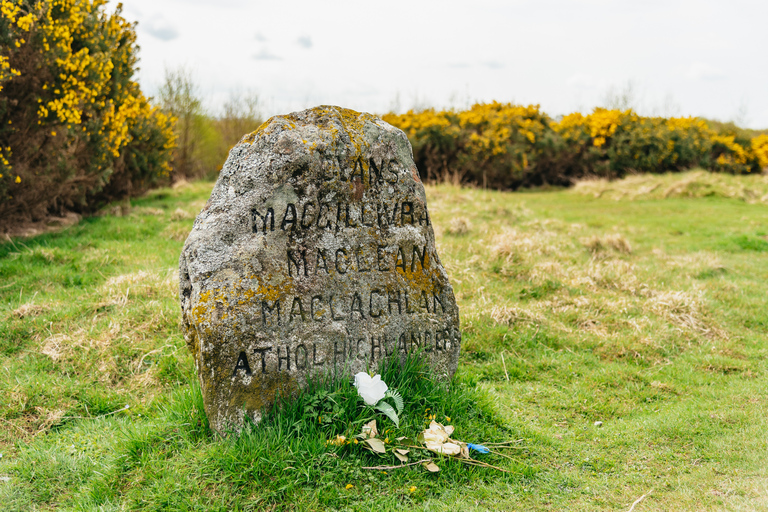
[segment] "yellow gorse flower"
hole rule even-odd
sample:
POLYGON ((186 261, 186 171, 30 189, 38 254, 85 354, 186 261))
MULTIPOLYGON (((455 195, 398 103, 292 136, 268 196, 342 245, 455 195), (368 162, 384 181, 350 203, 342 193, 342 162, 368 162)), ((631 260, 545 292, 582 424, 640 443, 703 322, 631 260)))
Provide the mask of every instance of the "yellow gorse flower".
MULTIPOLYGON (((134 137, 149 138, 150 130, 157 129, 158 150, 165 156, 153 162, 160 174, 167 176, 170 171, 170 150, 176 145, 173 130, 174 119, 151 106, 136 82, 114 77, 130 77, 136 62, 136 37, 133 24, 120 17, 120 6, 116 14, 105 13, 106 0, 39 0, 33 3, 16 0, 0 0, 0 15, 10 23, 10 43, 0 56, 0 91, 20 75, 25 57, 17 57, 20 47, 29 42, 37 52, 35 62, 48 72, 46 81, 33 93, 38 125, 58 140, 67 141, 75 131, 93 148, 97 156, 91 159, 99 170, 112 166, 104 158, 118 158, 129 144, 137 142, 134 137)), ((11 148, 0 148, 0 169, 8 169, 11 164, 11 148)), ((10 119, 2 125, 13 125, 10 119)))
POLYGON ((752 151, 757 159, 761 168, 764 169, 768 168, 768 134, 763 134, 756 137, 751 140, 751 147, 752 151))

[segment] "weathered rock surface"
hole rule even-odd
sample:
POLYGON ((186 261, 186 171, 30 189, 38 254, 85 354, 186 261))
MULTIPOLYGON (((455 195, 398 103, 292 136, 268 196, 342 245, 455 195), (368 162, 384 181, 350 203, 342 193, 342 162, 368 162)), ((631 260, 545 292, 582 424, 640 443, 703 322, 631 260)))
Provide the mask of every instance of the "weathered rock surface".
POLYGON ((180 293, 185 337, 195 359, 210 425, 218 431, 239 430, 246 414, 258 423, 262 410, 272 405, 277 394, 296 393, 311 375, 325 372, 345 376, 376 368, 383 357, 403 357, 410 352, 421 352, 440 376, 451 377, 457 368, 460 345, 459 316, 453 292, 437 253, 424 190, 413 160, 411 147, 404 133, 372 115, 326 106, 272 118, 232 149, 209 200, 197 218, 180 257, 180 293))

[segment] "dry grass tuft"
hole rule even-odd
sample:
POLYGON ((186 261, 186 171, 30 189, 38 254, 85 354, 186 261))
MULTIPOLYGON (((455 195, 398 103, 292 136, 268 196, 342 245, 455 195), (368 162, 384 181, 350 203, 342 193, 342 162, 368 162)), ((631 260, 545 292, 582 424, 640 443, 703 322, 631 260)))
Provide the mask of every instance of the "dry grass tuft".
POLYGON ((12 315, 20 319, 27 317, 31 317, 36 316, 48 310, 50 308, 47 306, 39 305, 31 303, 27 303, 22 305, 16 309, 12 311, 12 315))
POLYGON ((627 292, 633 295, 638 294, 647 286, 639 281, 635 273, 635 266, 628 262, 621 260, 593 260, 586 269, 586 273, 577 276, 570 282, 574 286, 585 286, 594 290, 602 288, 607 289, 613 289, 627 292))
POLYGON ((126 284, 133 285, 145 282, 154 276, 148 272, 143 270, 135 273, 125 274, 109 278, 105 284, 108 287, 112 288, 121 286, 126 284))
POLYGON ((69 342, 71 342, 72 338, 65 334, 59 333, 51 336, 46 339, 41 350, 41 353, 49 357, 54 361, 60 361, 67 350, 69 342))
POLYGON ((60 424, 65 412, 63 409, 48 410, 42 407, 36 407, 35 409, 38 413, 40 418, 44 417, 44 418, 39 426, 38 432, 42 432, 49 429, 53 426, 60 424))
POLYGON ((159 385, 160 381, 157 375, 157 370, 154 366, 145 371, 133 375, 129 381, 129 386, 133 388, 151 388, 159 385))
POLYGON ((666 319, 678 328, 690 331, 709 337, 716 337, 727 338, 726 333, 714 326, 708 324, 705 320, 699 298, 682 291, 658 291, 653 293, 645 304, 653 313, 666 319))
POLYGON ((535 232, 525 232, 514 229, 509 229, 494 237, 491 248, 492 252, 503 257, 508 260, 521 259, 525 259, 531 256, 551 255, 558 253, 558 246, 556 240, 557 234, 551 231, 543 230, 535 232))
POLYGON ((171 220, 174 221, 194 219, 194 215, 181 208, 177 208, 171 215, 171 220))
POLYGON ((132 209, 131 214, 142 215, 161 216, 165 214, 165 210, 160 208, 146 207, 138 207, 132 209))
POLYGON ((648 174, 629 176, 620 180, 610 181, 605 179, 585 180, 576 183, 573 189, 576 193, 592 196, 596 198, 608 198, 616 200, 633 200, 678 198, 719 197, 736 199, 751 203, 768 203, 768 176, 735 176, 698 170, 681 173, 671 173, 660 175, 648 174))
POLYGON ((175 182, 174 182, 171 188, 174 190, 182 190, 190 188, 190 182, 183 178, 182 178, 175 182))
POLYGON ((178 294, 178 270, 171 268, 164 272, 160 271, 156 272, 141 271, 108 278, 102 290, 107 299, 98 305, 101 307, 108 306, 125 306, 132 296, 140 296, 146 298, 154 298, 158 297, 177 298, 178 294))
POLYGON ((536 263, 530 271, 530 278, 535 281, 542 282, 553 279, 557 279, 564 280, 568 275, 567 270, 560 262, 555 261, 546 260, 536 263))
POLYGON ((611 251, 623 254, 631 254, 632 250, 631 245, 625 237, 619 233, 615 233, 602 236, 594 235, 588 238, 580 239, 581 242, 592 254, 597 255, 611 251))
POLYGON ((455 217, 450 221, 449 226, 445 229, 448 234, 459 236, 460 235, 464 235, 470 232, 472 228, 471 222, 465 217, 455 217))
POLYGON ((535 323, 539 324, 544 322, 544 318, 537 313, 525 309, 509 306, 494 306, 491 311, 490 317, 498 324, 511 326, 519 322, 531 323, 535 323))
MULTIPOLYGON (((726 272, 726 268, 718 256, 710 252, 704 251, 699 252, 672 256, 666 258, 668 264, 673 267, 681 268, 687 271, 691 274, 704 273, 717 274, 726 272)), ((666 257, 662 254, 659 254, 660 257, 666 257)))
POLYGON ((176 241, 181 242, 185 241, 189 235, 190 231, 190 227, 185 224, 169 224, 163 231, 163 236, 168 239, 176 241))

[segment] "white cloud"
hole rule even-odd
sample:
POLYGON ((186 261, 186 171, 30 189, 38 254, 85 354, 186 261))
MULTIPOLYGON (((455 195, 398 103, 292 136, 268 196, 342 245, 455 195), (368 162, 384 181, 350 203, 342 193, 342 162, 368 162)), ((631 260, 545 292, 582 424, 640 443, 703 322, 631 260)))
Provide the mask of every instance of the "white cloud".
POLYGON ((179 34, 176 28, 161 15, 156 15, 151 18, 140 25, 141 28, 151 36, 162 41, 170 41, 177 38, 179 34))
POLYGON ((141 65, 137 78, 148 94, 162 82, 166 63, 184 63, 199 71, 200 88, 212 98, 224 98, 236 87, 256 89, 275 114, 295 110, 317 103, 341 104, 370 112, 385 112, 398 91, 402 91, 402 107, 409 107, 408 92, 418 90, 421 103, 444 107, 456 90, 466 91, 467 102, 496 100, 539 104, 551 115, 589 109, 603 102, 606 89, 613 84, 623 85, 629 77, 662 109, 662 99, 667 92, 679 100, 679 114, 727 119, 733 112, 734 98, 750 97, 749 125, 768 127, 768 95, 764 94, 768 68, 754 65, 754 52, 736 51, 723 42, 736 41, 737 48, 760 48, 765 38, 761 23, 768 18, 768 2, 730 2, 691 0, 650 0, 643 2, 608 0, 480 0, 467 9, 466 1, 446 0, 437 10, 432 3, 409 0, 390 0, 383 9, 379 4, 341 0, 337 9, 329 10, 325 3, 300 0, 289 2, 258 2, 238 0, 109 0, 109 11, 122 1, 128 21, 137 20, 141 65), (378 26, 397 28, 409 37, 386 37, 379 31, 350 43, 349 27, 357 27, 365 19, 375 19, 378 26), (454 37, 445 27, 463 26, 462 37, 454 37), (311 49, 300 39, 305 37, 312 41, 311 49))
POLYGON ((726 74, 722 70, 707 63, 699 62, 694 62, 690 67, 688 73, 688 77, 695 80, 713 80, 725 78, 726 74))
POLYGON ((252 55, 252 58, 256 60, 282 60, 281 57, 274 54, 267 48, 263 48, 258 52, 252 55))
POLYGON ((308 49, 312 48, 313 44, 311 37, 304 35, 305 36, 300 36, 296 41, 299 45, 300 46, 306 49, 308 49))

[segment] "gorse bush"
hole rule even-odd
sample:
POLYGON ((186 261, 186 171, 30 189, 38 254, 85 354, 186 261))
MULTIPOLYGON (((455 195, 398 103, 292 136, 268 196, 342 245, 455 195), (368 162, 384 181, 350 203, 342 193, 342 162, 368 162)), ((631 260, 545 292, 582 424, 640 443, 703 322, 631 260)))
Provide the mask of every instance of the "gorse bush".
POLYGON ((0 218, 5 222, 20 218, 36 217, 65 208, 88 211, 109 200, 140 192, 168 177, 171 152, 174 146, 173 119, 149 103, 132 77, 137 63, 134 25, 121 17, 120 5, 114 14, 106 13, 104 0, 1 0, 0 5, 0 218))
POLYGON ((768 166, 768 161, 764 157, 764 142, 758 137, 751 140, 740 133, 712 130, 706 121, 698 118, 668 118, 640 116, 630 110, 621 111, 596 108, 592 114, 585 116, 579 113, 568 114, 552 127, 583 155, 584 166, 595 174, 621 177, 628 172, 646 172, 653 173, 682 170, 697 166, 713 171, 740 174, 759 172, 762 167, 768 166))
POLYGON ((404 130, 413 144, 415 161, 425 179, 449 180, 455 183, 477 183, 498 188, 515 188, 526 185, 560 181, 557 175, 563 175, 567 172, 562 167, 566 148, 562 139, 551 128, 552 120, 536 106, 517 106, 495 102, 490 104, 478 104, 468 111, 437 111, 430 109, 417 113, 411 111, 402 115, 389 114, 384 116, 384 120, 404 130))
POLYGON ((488 104, 477 104, 467 111, 437 111, 432 109, 400 115, 388 114, 383 119, 405 131, 411 140, 417 165, 424 179, 474 184, 504 189, 535 185, 567 185, 584 176, 620 177, 630 173, 678 171, 698 166, 713 171, 740 174, 759 171, 768 166, 768 135, 749 136, 747 132, 730 125, 722 125, 714 129, 704 120, 697 118, 666 118, 641 116, 630 110, 596 108, 591 114, 572 113, 556 121, 541 111, 538 105, 520 106, 495 102, 488 104))

